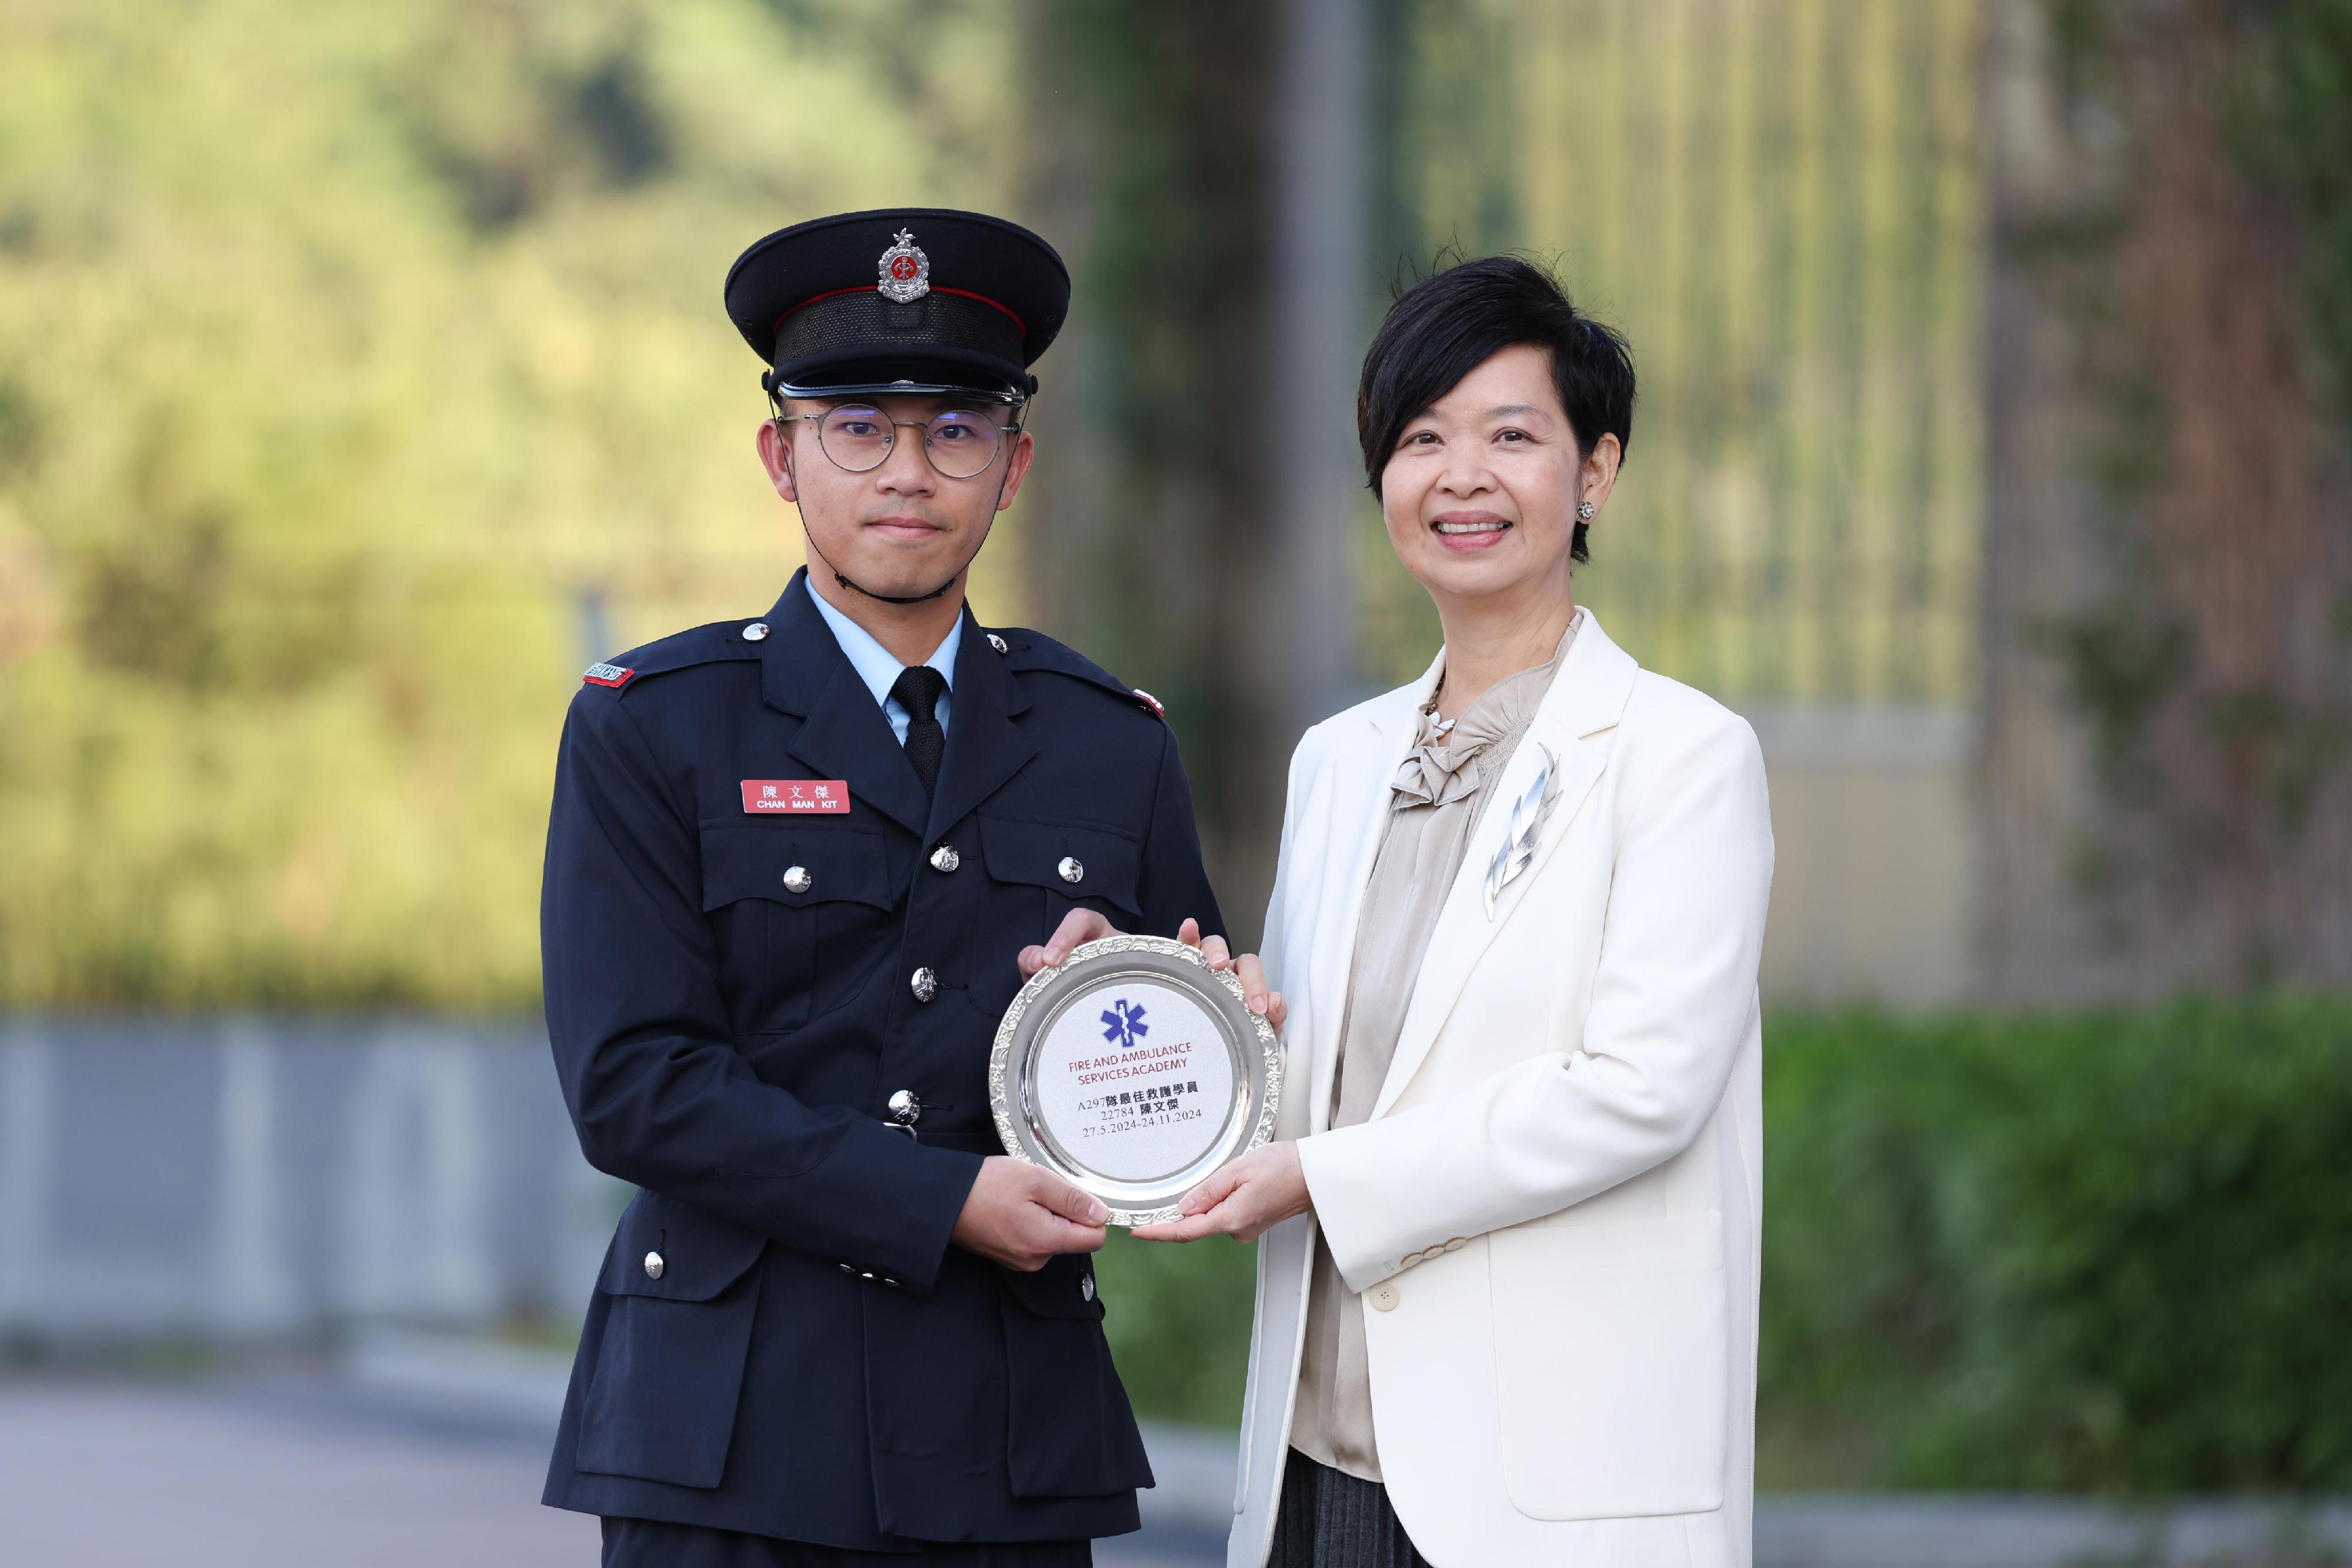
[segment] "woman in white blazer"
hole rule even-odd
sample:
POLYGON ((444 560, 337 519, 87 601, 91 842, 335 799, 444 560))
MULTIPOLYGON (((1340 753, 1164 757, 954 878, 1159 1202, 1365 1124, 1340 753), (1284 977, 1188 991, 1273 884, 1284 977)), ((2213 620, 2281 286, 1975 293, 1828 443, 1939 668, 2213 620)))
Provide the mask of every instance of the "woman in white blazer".
POLYGON ((1612 486, 1630 432, 1634 372, 1622 340, 1574 308, 1548 273, 1516 258, 1485 258, 1433 275, 1400 298, 1367 354, 1358 413, 1366 464, 1399 559, 1435 601, 1445 643, 1423 678, 1311 728, 1296 751, 1263 961, 1244 975, 1286 1003, 1287 1075, 1279 1140, 1229 1165, 1185 1199, 1185 1218, 1136 1233, 1155 1239, 1263 1236, 1230 1568, 1407 1564, 1712 1568, 1749 1563, 1760 1171, 1758 971, 1772 856, 1763 768, 1749 727, 1701 694, 1639 668, 1575 602, 1571 570, 1612 486))

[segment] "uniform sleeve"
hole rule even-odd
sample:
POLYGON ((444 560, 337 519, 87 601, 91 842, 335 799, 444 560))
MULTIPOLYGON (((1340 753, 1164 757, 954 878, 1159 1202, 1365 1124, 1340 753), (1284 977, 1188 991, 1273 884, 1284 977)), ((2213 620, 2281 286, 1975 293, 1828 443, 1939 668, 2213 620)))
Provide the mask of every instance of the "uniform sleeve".
POLYGON ((1757 1013, 1757 980, 1773 856, 1764 768, 1751 729, 1727 715, 1723 725, 1655 758, 1629 757, 1620 799, 1636 803, 1619 837, 1591 1005, 1580 1035, 1458 1092, 1388 1116, 1302 1140, 1297 1147, 1321 1231, 1349 1289, 1361 1291, 1401 1270, 1414 1251, 1557 1212, 1639 1175, 1687 1148, 1720 1102, 1735 1055, 1757 1013))
POLYGON ((1192 796, 1172 729, 1164 730, 1164 745, 1144 853, 1139 894, 1143 934, 1173 937, 1185 918, 1198 919, 1203 936, 1225 936, 1225 927, 1202 862, 1192 796))
POLYGON ((718 986, 714 940, 701 908, 699 846, 692 818, 669 793, 646 742, 617 697, 598 690, 575 700, 562 737, 550 826, 541 912, 545 1009, 558 1075, 586 1158, 594 1167, 810 1253, 885 1273, 918 1290, 931 1283, 980 1165, 980 1155, 925 1146, 845 1107, 813 1107, 756 1076, 736 1050, 718 986))

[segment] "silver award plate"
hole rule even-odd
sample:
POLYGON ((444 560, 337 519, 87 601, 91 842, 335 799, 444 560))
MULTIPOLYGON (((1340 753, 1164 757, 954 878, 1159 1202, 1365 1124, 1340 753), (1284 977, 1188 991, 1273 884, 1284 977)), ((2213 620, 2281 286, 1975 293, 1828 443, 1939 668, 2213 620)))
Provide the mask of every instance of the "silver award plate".
POLYGON ((1237 976, 1210 968, 1199 950, 1168 938, 1121 935, 1082 945, 1060 966, 1039 970, 1014 998, 997 1032, 988 1078, 999 1137, 1008 1154, 1052 1172, 1105 1203, 1112 1224, 1132 1227, 1173 1218, 1181 1196, 1226 1161, 1272 1139, 1279 1105, 1283 1063, 1275 1030, 1247 1008, 1237 976))

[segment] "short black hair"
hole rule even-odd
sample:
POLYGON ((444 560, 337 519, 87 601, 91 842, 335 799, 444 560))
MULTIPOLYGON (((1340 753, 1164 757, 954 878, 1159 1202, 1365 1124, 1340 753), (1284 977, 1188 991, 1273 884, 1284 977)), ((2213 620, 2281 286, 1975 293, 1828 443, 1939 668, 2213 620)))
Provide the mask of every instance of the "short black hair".
MULTIPOLYGON (((1589 456, 1602 434, 1615 434, 1622 450, 1629 446, 1636 386, 1632 353, 1623 335, 1576 308, 1552 271, 1520 256, 1494 256, 1458 262, 1423 277, 1396 298, 1368 349, 1360 382, 1357 420, 1369 485, 1379 495, 1383 469, 1407 426, 1496 352, 1524 342, 1550 350, 1554 383, 1582 456, 1589 456)), ((1575 524, 1570 558, 1587 562, 1586 523, 1575 524)))

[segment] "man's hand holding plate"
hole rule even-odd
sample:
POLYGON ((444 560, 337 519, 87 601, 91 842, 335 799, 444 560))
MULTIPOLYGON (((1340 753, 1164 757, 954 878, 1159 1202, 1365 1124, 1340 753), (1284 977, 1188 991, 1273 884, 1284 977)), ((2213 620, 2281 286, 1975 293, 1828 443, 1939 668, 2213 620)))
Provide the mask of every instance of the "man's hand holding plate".
POLYGON ((1035 1272, 1056 1255, 1097 1251, 1105 1245, 1108 1210, 1102 1203, 1047 1172, 1005 1155, 986 1157, 950 1235, 954 1244, 1019 1271, 1035 1272))

